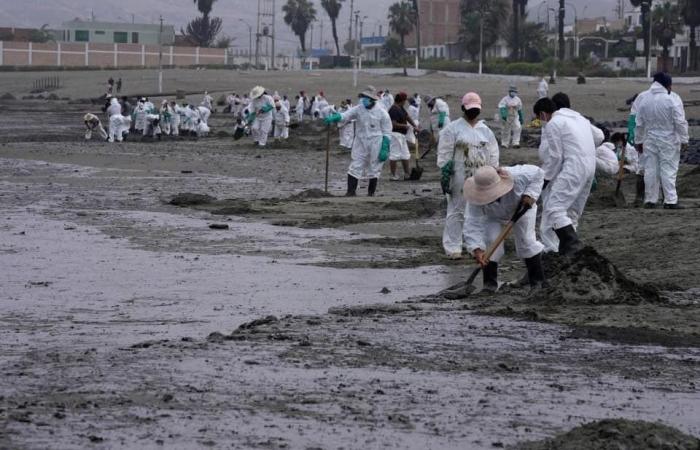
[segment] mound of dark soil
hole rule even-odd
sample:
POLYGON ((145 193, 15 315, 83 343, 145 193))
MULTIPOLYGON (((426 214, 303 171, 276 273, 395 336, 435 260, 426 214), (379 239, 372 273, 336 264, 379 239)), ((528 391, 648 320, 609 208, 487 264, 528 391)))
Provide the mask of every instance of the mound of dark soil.
POLYGON ((185 193, 179 193, 172 198, 168 203, 175 206, 191 206, 196 205, 207 204, 217 200, 213 197, 208 195, 203 194, 185 193))
POLYGON ((438 212, 443 210, 443 205, 444 203, 442 199, 423 197, 418 197, 413 199, 405 201, 396 201, 390 202, 384 205, 383 209, 390 209, 402 211, 414 211, 417 217, 431 217, 438 212))
POLYGON ((9 93, 6 93, 1 96, 0 95, 0 100, 16 100, 16 98, 13 94, 9 93))
POLYGON ((222 200, 215 203, 219 208, 211 211, 212 214, 217 215, 238 215, 249 214, 257 211, 252 207, 251 203, 245 200, 239 199, 225 199, 227 200, 222 200))
POLYGON ((315 199, 333 197, 333 195, 320 189, 309 189, 300 192, 296 194, 289 197, 289 200, 294 201, 299 201, 311 199, 315 199))
POLYGON ((677 191, 680 196, 697 198, 700 197, 700 166, 694 168, 689 172, 679 177, 677 181, 677 191))
POLYGON ((700 440, 692 436, 683 433, 676 429, 657 423, 619 419, 608 419, 582 425, 568 432, 543 441, 519 444, 508 448, 515 450, 592 450, 627 449, 631 450, 662 449, 692 450, 700 449, 700 440))
POLYGON ((593 247, 587 246, 571 258, 565 257, 550 253, 545 255, 544 264, 549 287, 533 293, 531 299, 543 301, 549 303, 578 305, 617 304, 638 304, 644 302, 660 302, 660 296, 658 290, 651 286, 638 284, 629 279, 621 272, 606 258, 598 253, 593 247))

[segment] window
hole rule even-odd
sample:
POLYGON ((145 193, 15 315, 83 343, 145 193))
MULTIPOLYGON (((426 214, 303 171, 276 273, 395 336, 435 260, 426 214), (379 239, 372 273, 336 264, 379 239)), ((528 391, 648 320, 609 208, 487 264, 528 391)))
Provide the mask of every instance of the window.
POLYGON ((94 31, 95 35, 105 35, 105 31, 100 30, 96 30, 94 31))
POLYGON ((139 42, 139 33, 137 32, 132 32, 132 43, 134 44, 138 44, 139 42))
POLYGON ((114 43, 128 43, 128 33, 126 32, 119 32, 115 31, 114 34, 114 43))
POLYGON ((89 42, 89 31, 87 30, 75 30, 75 41, 78 42, 89 42))

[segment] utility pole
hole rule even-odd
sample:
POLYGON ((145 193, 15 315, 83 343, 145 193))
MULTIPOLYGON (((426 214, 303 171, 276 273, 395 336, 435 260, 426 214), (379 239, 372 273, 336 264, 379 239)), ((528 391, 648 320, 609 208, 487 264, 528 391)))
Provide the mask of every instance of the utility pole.
POLYGON ((355 19, 355 33, 356 35, 354 40, 353 53, 354 59, 353 80, 353 87, 357 88, 358 78, 358 47, 357 36, 359 17, 359 11, 354 11, 355 19))
POLYGON ((158 41, 159 45, 159 60, 158 67, 159 65, 158 80, 158 91, 160 95, 163 91, 163 79, 162 60, 163 52, 162 47, 163 25, 163 19, 162 14, 159 19, 160 21, 160 29, 158 41))
POLYGON ((483 43, 484 29, 483 10, 480 15, 480 29, 479 52, 479 75, 483 75, 483 60, 484 56, 483 51, 483 43))
POLYGON ((565 0, 560 0, 559 5, 559 21, 558 26, 559 38, 558 36, 559 42, 559 50, 558 48, 559 56, 559 60, 562 61, 565 59, 565 49, 564 31, 565 9, 565 0))
MULTIPOLYGON (((416 45, 415 66, 415 70, 419 70, 419 63, 421 47, 421 36, 420 17, 419 0, 413 0, 413 3, 416 14, 416 45)), ((381 33, 381 27, 380 29, 380 35, 381 33)))
POLYGON ((322 49, 323 47, 323 29, 324 25, 323 21, 320 21, 320 28, 319 45, 319 49, 322 49))
POLYGON ((275 41, 276 33, 275 29, 276 13, 276 0, 272 0, 272 9, 271 14, 272 18, 271 31, 271 67, 274 68, 275 66, 275 41))
POLYGON ((255 56, 255 63, 256 69, 259 65, 260 37, 261 9, 261 0, 258 0, 257 9, 256 32, 255 56))
POLYGON ((276 0, 262 0, 262 6, 259 1, 259 21, 262 22, 263 32, 259 39, 263 37, 271 39, 271 46, 269 42, 265 42, 266 54, 269 53, 269 66, 274 68, 275 62, 274 56, 275 50, 275 22, 276 14, 275 10, 276 4, 276 0), (271 53, 267 50, 271 48, 271 53))
POLYGON ((351 0, 350 13, 349 27, 348 42, 352 41, 353 39, 352 27, 354 10, 354 0, 351 0))

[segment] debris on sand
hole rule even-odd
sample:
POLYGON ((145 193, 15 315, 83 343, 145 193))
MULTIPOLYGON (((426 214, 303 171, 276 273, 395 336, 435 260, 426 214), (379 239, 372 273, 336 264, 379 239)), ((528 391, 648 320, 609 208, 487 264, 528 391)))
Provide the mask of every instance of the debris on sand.
POLYGON ((240 199, 227 199, 216 203, 216 206, 220 206, 220 208, 211 211, 212 214, 217 215, 239 215, 248 214, 256 212, 248 201, 240 199))
POLYGON ((418 311, 422 308, 409 304, 370 304, 368 305, 335 307, 329 308, 328 313, 332 315, 359 317, 364 316, 400 314, 405 312, 418 311))
POLYGON ((214 197, 205 194, 183 193, 179 193, 172 198, 168 203, 175 206, 182 206, 180 207, 198 205, 210 203, 216 200, 214 197))
POLYGON ((301 201, 311 199, 316 199, 333 197, 333 195, 320 189, 309 189, 300 192, 289 197, 289 201, 301 201))
POLYGON ((658 290, 652 286, 639 284, 629 279, 622 273, 606 258, 600 254, 592 246, 586 246, 572 257, 564 257, 551 253, 545 254, 544 265, 549 286, 533 293, 529 300, 541 300, 548 303, 588 305, 608 304, 638 304, 644 302, 660 302, 660 296, 658 290))
POLYGON ((687 173, 683 175, 678 177, 678 187, 677 185, 678 194, 685 197, 691 197, 695 198, 700 197, 700 166, 697 166, 687 173))
POLYGON ((16 100, 16 98, 13 94, 9 93, 6 93, 1 96, 0 95, 0 100, 16 100))
POLYGON ((210 229, 219 230, 227 230, 229 229, 229 225, 227 224, 223 224, 213 223, 215 224, 210 224, 209 227, 210 229))
POLYGON ((657 423, 619 419, 607 419, 582 425, 568 432, 543 441, 517 444, 508 448, 515 450, 582 450, 633 449, 665 449, 694 450, 700 448, 700 440, 692 436, 685 434, 674 428, 657 423))

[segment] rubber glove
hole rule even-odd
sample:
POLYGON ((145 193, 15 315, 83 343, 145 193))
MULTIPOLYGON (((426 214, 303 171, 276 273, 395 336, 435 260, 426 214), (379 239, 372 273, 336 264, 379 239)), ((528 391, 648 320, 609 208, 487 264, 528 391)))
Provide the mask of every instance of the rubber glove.
POLYGON ((245 122, 248 124, 250 124, 255 120, 257 115, 256 114, 255 112, 251 112, 247 114, 245 118, 245 122))
POLYGON ((438 121, 438 128, 442 128, 444 126, 446 117, 446 113, 444 112, 439 112, 438 121))
POLYGON ((523 111, 521 110, 518 111, 519 121, 522 126, 524 123, 524 118, 523 111))
POLYGON ((635 144, 635 140, 636 120, 636 116, 637 115, 633 114, 629 116, 628 123, 628 133, 627 142, 633 145, 635 144))
POLYGON ((501 119, 504 121, 506 121, 508 117, 508 112, 506 107, 503 107, 499 109, 501 119))
POLYGON ((272 110, 273 108, 273 106, 269 104, 267 104, 261 108, 262 113, 266 113, 272 110))
POLYGON ((390 139, 388 136, 384 136, 383 135, 381 148, 379 154, 379 158, 378 158, 380 162, 384 162, 389 158, 390 152, 390 139))
POLYGON ((441 169, 441 185, 444 196, 450 193, 451 183, 451 179, 454 172, 454 161, 450 159, 441 169))
POLYGON ((334 112, 324 119, 324 123, 327 125, 331 125, 331 124, 339 122, 342 120, 342 116, 339 112, 334 112))

